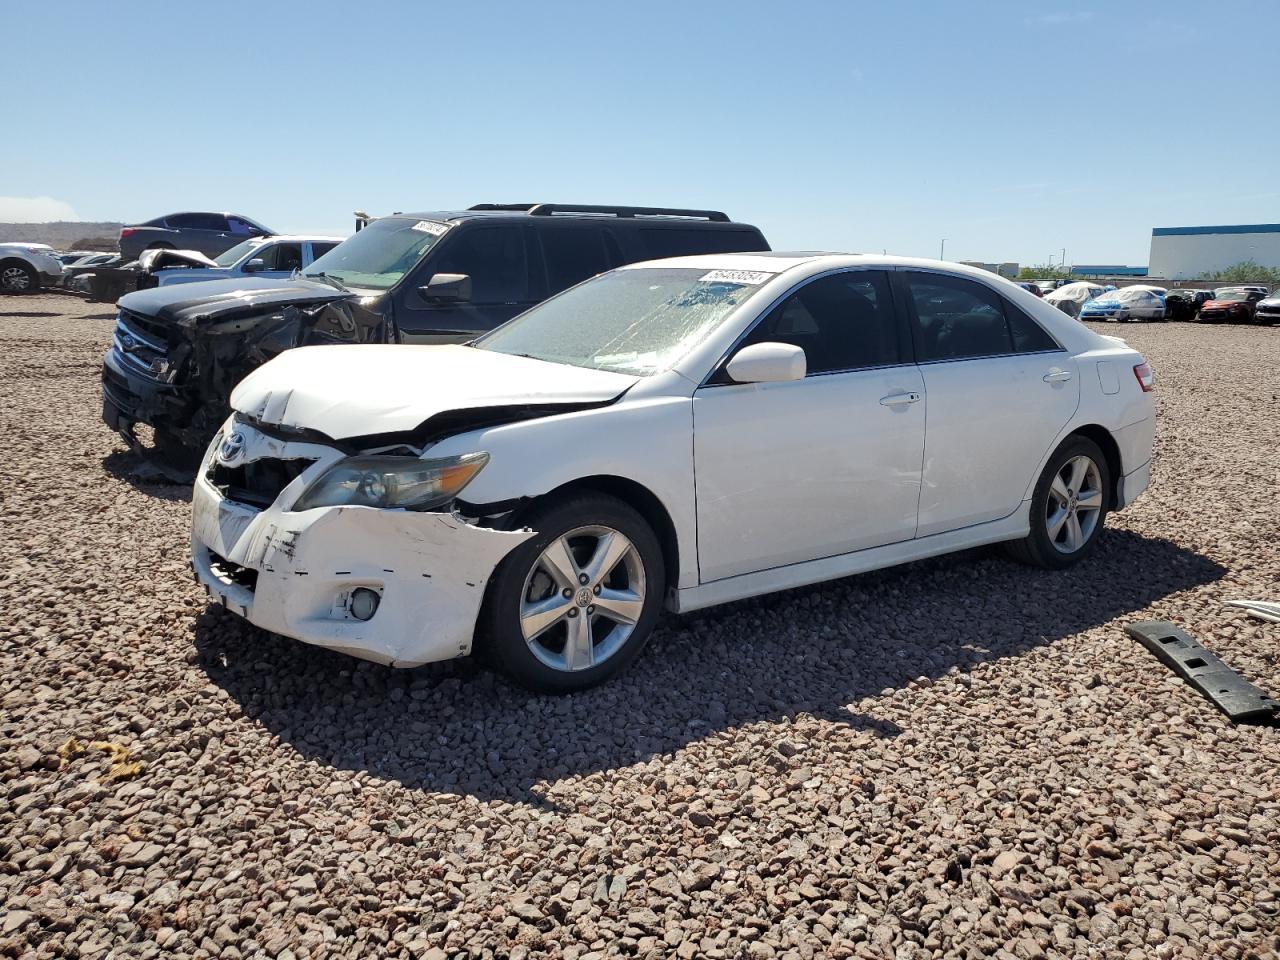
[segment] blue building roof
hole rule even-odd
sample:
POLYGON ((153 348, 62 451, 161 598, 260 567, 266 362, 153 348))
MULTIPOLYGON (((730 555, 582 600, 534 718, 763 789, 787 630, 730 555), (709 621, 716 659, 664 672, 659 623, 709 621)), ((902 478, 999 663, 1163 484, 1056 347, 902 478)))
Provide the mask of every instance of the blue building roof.
POLYGON ((1148 276, 1148 267, 1144 266, 1109 265, 1072 265, 1071 270, 1072 275, 1091 276, 1148 276))
POLYGON ((1153 228, 1151 236, 1177 236, 1243 234, 1280 233, 1280 224, 1255 224, 1247 225, 1196 226, 1188 227, 1167 227, 1153 228))

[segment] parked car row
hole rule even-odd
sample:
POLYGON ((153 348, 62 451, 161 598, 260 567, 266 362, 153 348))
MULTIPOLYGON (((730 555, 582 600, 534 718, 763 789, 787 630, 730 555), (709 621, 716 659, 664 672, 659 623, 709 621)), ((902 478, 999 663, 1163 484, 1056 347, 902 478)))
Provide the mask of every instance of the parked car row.
POLYGON ((1197 322, 1234 322, 1271 324, 1280 319, 1280 294, 1269 296, 1266 288, 1259 286, 1224 287, 1217 290, 1182 288, 1174 289, 1142 284, 1122 288, 1104 287, 1088 282, 1075 282, 1056 289, 1045 296, 1045 300, 1069 315, 1085 320, 1122 321, 1179 320, 1197 322))

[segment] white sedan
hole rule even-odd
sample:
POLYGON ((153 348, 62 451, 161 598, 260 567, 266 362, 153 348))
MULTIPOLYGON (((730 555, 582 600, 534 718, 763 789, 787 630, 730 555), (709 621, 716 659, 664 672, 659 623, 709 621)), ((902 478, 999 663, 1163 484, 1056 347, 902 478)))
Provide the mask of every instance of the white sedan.
POLYGON ((954 264, 878 256, 743 254, 680 258, 628 266, 581 283, 465 346, 317 346, 286 351, 242 380, 231 398, 234 412, 210 447, 195 482, 192 550, 195 573, 218 602, 264 629, 400 667, 481 652, 520 682, 545 692, 578 690, 613 675, 640 652, 663 608, 681 612, 1000 541, 1020 560, 1056 569, 1081 561, 1097 545, 1107 513, 1131 503, 1148 485, 1155 422, 1152 370, 1124 341, 1096 333, 1006 280, 954 264))

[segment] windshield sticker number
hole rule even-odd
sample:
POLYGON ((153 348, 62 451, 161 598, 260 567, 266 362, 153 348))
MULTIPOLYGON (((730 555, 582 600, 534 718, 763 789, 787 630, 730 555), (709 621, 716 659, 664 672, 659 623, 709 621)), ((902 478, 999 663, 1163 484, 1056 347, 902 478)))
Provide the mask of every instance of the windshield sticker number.
POLYGON ((426 220, 416 222, 411 228, 413 230, 430 234, 437 237, 445 233, 449 229, 449 225, 426 220))
POLYGON ((716 283, 727 283, 757 285, 761 284, 772 278, 772 272, 719 269, 711 271, 699 278, 701 282, 716 283))

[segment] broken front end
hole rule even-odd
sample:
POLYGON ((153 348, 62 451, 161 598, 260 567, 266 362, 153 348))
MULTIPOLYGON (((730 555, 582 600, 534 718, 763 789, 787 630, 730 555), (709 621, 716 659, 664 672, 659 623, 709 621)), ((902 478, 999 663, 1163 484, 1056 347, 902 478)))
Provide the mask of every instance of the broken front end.
POLYGON ((138 423, 153 427, 158 444, 196 453, 204 449, 230 411, 229 399, 232 389, 248 373, 285 350, 305 345, 374 343, 388 342, 389 333, 381 313, 347 294, 307 302, 263 305, 244 301, 161 311, 151 314, 121 304, 112 343, 103 360, 103 421, 136 447, 135 427, 138 423))
POLYGON ((417 450, 395 447, 357 456, 322 436, 256 425, 237 414, 218 435, 200 467, 193 488, 192 565, 196 577, 215 601, 261 628, 319 646, 398 667, 468 655, 488 580, 501 559, 533 533, 528 530, 504 531, 490 521, 466 517, 457 511, 454 496, 488 460, 483 454, 437 461, 417 459, 417 450))

